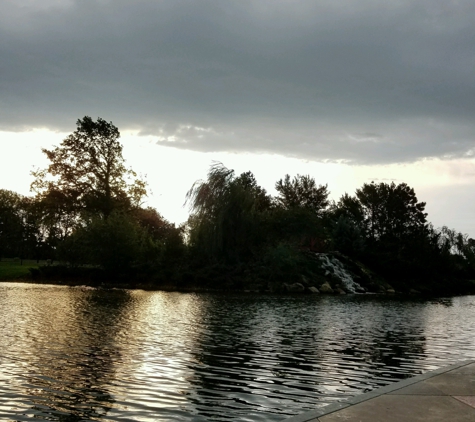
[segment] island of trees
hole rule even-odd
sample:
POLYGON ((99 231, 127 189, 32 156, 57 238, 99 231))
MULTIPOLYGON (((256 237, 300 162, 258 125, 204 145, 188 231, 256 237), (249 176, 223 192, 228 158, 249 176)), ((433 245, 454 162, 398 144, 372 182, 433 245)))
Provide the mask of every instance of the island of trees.
POLYGON ((184 290, 191 289, 210 289, 271 292, 328 290, 343 293, 345 287, 327 265, 330 258, 337 260, 361 287, 361 291, 442 294, 459 294, 475 292, 475 240, 446 227, 434 228, 427 220, 424 202, 419 202, 413 189, 405 183, 366 183, 352 195, 346 193, 336 202, 330 200, 327 185, 320 185, 309 175, 285 176, 274 184, 278 195, 272 197, 259 185, 251 171, 238 175, 220 163, 212 163, 206 180, 196 181, 187 194, 186 203, 190 210, 190 217, 186 223, 178 227, 164 219, 156 209, 142 206, 148 188, 134 171, 125 166, 118 127, 100 118, 95 121, 87 116, 77 121, 77 129, 52 150, 42 149, 49 161, 49 167, 33 173, 32 196, 28 197, 0 188, 0 258, 48 260, 48 264, 31 270, 31 276, 37 280, 86 283, 95 285, 141 287, 184 290))

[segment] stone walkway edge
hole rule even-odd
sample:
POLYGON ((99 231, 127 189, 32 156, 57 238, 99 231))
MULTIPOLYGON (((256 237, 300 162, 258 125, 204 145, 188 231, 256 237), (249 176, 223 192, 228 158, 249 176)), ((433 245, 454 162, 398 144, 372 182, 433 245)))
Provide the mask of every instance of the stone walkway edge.
POLYGON ((463 367, 475 363, 475 360, 465 360, 455 364, 437 369, 420 375, 396 382, 369 392, 346 399, 336 403, 332 404, 285 419, 280 422, 307 422, 316 421, 316 419, 355 405, 378 397, 429 379, 434 377, 463 367))

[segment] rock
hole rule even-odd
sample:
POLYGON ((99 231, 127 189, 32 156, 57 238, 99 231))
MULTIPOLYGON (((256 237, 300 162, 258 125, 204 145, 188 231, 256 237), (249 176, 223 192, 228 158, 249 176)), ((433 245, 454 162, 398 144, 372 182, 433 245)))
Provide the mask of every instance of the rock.
POLYGON ((334 293, 333 289, 332 288, 328 282, 326 282, 320 286, 319 291, 322 293, 326 294, 330 294, 334 293))
POLYGON ((389 289, 387 289, 386 292, 388 294, 395 294, 395 290, 391 288, 389 289))
POLYGON ((336 293, 341 295, 345 295, 346 293, 343 289, 339 288, 338 287, 335 291, 336 293))
POLYGON ((413 295, 417 295, 421 293, 421 292, 415 289, 410 289, 409 294, 413 295))
POLYGON ((293 293, 300 293, 305 291, 305 287, 300 283, 294 283, 290 285, 286 284, 284 285, 287 291, 293 293))
POLYGON ((365 288, 360 286, 359 288, 356 288, 356 293, 360 293, 362 294, 366 293, 366 289, 365 288))
POLYGON ((308 291, 313 294, 318 294, 320 293, 318 289, 316 287, 312 286, 308 288, 308 291))

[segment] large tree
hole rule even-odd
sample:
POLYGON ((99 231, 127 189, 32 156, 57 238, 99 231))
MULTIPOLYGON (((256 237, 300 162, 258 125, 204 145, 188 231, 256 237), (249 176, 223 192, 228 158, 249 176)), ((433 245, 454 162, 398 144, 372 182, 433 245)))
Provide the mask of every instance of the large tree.
POLYGON ((197 181, 187 194, 187 202, 192 213, 188 222, 189 238, 190 245, 209 258, 234 262, 250 257, 263 239, 259 231, 262 227, 261 222, 262 214, 271 206, 271 200, 264 189, 259 186, 251 172, 244 173, 236 177, 234 171, 226 168, 220 163, 214 163, 211 167, 206 181, 197 181))
POLYGON ((339 201, 334 207, 333 212, 336 218, 342 218, 354 225, 363 233, 370 244, 378 243, 383 240, 401 240, 410 236, 424 228, 426 224, 425 202, 419 202, 413 188, 409 187, 406 183, 397 184, 377 183, 372 182, 368 184, 364 184, 361 188, 356 190, 356 196, 343 195, 339 201))
POLYGON ((377 183, 372 182, 357 189, 355 197, 344 194, 333 210, 335 225, 333 232, 333 239, 335 246, 347 253, 359 256, 370 265, 389 277, 406 277, 411 274, 415 277, 420 275, 421 263, 427 261, 432 255, 433 249, 431 235, 426 218, 425 202, 419 202, 413 188, 409 187, 406 183, 395 184, 377 183))
POLYGON ((117 127, 101 118, 96 121, 86 116, 77 121, 77 129, 52 150, 42 149, 50 162, 48 168, 34 172, 35 180, 32 184, 32 189, 37 192, 48 207, 62 214, 77 215, 85 213, 106 218, 115 210, 125 209, 139 205, 141 199, 146 193, 146 184, 138 178, 134 171, 126 167, 122 152, 123 147, 119 141, 120 134, 117 127))
POLYGON ((292 180, 288 174, 284 178, 276 182, 275 187, 278 192, 276 199, 278 205, 286 209, 290 209, 299 207, 307 209, 318 215, 322 215, 329 204, 328 197, 329 193, 326 185, 317 185, 314 178, 307 175, 297 175, 292 180))
POLYGON ((327 236, 325 228, 325 218, 329 204, 328 197, 329 193, 326 185, 317 185, 315 179, 308 175, 298 175, 292 178, 287 174, 284 178, 277 181, 275 185, 278 194, 274 199, 276 206, 276 211, 274 217, 275 231, 279 233, 280 237, 289 241, 298 243, 304 247, 308 247, 314 250, 324 250, 327 243, 327 236))
POLYGON ((386 238, 401 239, 411 235, 422 228, 427 224, 425 209, 425 202, 419 202, 413 188, 409 187, 406 183, 401 183, 397 185, 393 182, 391 184, 383 183, 377 184, 373 182, 369 184, 364 184, 362 188, 356 191, 356 195, 363 211, 366 232, 371 241, 375 241, 386 238))

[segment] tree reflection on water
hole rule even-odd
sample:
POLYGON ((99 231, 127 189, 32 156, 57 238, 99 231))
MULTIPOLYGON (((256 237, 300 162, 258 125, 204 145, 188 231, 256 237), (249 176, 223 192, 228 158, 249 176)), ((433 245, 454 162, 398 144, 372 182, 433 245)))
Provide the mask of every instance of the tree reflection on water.
POLYGON ((15 407, 22 417, 66 421, 76 421, 102 418, 112 408, 114 401, 106 386, 114 377, 114 366, 121 360, 120 350, 115 344, 118 331, 122 330, 130 299, 129 293, 125 291, 112 291, 107 295, 97 290, 84 291, 79 302, 75 290, 57 288, 39 298, 36 293, 41 293, 41 289, 31 289, 28 295, 13 298, 17 305, 18 314, 9 318, 23 321, 17 326, 15 337, 22 346, 22 364, 27 370, 23 377, 10 380, 21 390, 21 410, 17 402, 15 407))

